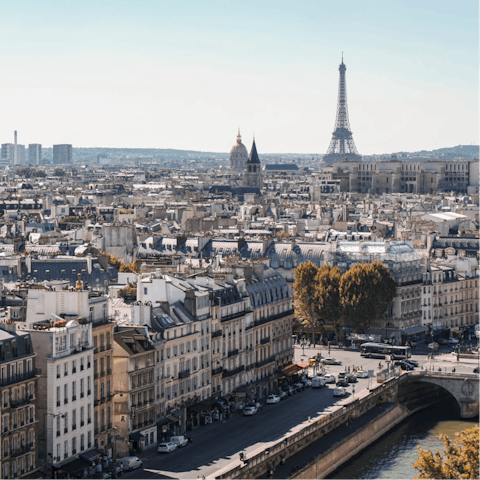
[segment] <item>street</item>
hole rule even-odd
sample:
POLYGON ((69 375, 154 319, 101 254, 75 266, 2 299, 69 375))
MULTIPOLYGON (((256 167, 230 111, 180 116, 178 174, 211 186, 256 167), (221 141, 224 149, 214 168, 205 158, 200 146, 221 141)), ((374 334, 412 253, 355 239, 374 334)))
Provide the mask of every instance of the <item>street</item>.
MULTIPOLYGON (((265 405, 255 416, 245 417, 239 413, 224 422, 218 422, 197 428, 188 434, 194 442, 169 454, 158 454, 154 448, 142 455, 143 468, 123 475, 127 478, 186 478, 207 477, 237 459, 240 451, 245 451, 248 457, 268 443, 283 437, 318 415, 332 412, 353 398, 353 384, 355 388, 355 397, 369 386, 376 387, 376 378, 370 379, 358 379, 358 383, 349 384, 347 397, 333 397, 334 384, 329 384, 324 387, 315 389, 310 388, 289 397, 277 404, 265 405)), ((329 356, 327 347, 321 347, 322 357, 330 356, 342 361, 342 365, 325 365, 326 372, 335 375, 353 365, 377 372, 380 360, 363 358, 359 352, 332 348, 329 356)), ((436 370, 440 368, 450 370, 455 367, 458 372, 472 373, 473 369, 478 363, 456 362, 456 357, 448 354, 439 355, 432 361, 428 362, 427 351, 411 356, 426 368, 432 367, 436 370)), ((296 346, 294 363, 307 363, 308 358, 319 353, 319 348, 305 348, 305 356, 301 347, 296 346)), ((380 361, 385 367, 385 360, 380 361)), ((313 374, 312 368, 308 373, 313 374)))

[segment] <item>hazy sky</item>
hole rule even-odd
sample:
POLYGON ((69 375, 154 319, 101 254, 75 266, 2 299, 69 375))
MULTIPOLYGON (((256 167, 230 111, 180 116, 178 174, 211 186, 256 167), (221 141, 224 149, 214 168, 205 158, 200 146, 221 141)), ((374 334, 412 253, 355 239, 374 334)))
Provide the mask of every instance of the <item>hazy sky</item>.
POLYGON ((478 53, 478 0, 412 0, 212 1, 152 0, 4 1, 0 2, 0 143, 13 142, 13 130, 18 129, 19 143, 70 144, 77 146, 151 147, 226 152, 234 145, 238 126, 248 149, 254 133, 259 154, 270 152, 324 153, 328 147, 335 120, 339 65, 342 51, 347 69, 347 91, 351 127, 359 153, 368 154, 438 148, 478 142, 478 53))

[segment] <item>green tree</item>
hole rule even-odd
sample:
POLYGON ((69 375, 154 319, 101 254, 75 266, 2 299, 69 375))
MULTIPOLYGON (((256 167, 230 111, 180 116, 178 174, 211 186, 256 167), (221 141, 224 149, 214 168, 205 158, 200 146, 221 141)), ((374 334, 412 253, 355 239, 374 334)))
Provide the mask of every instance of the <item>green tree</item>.
POLYGON ((59 167, 56 167, 54 170, 53 175, 58 177, 62 177, 66 174, 65 170, 59 167))
POLYGON ((294 290, 294 300, 295 312, 300 318, 303 325, 312 328, 312 341, 314 342, 315 338, 314 334, 315 328, 319 323, 319 319, 318 302, 316 296, 316 285, 315 280, 318 269, 311 261, 300 264, 295 270, 294 290))
POLYGON ((364 331, 368 329, 373 321, 381 319, 385 313, 390 303, 396 295, 396 289, 395 282, 388 269, 380 262, 374 262, 369 264, 361 263, 356 264, 342 276, 340 283, 340 296, 344 315, 346 323, 356 330, 363 329, 364 331))
POLYGON ((413 464, 414 468, 419 472, 415 479, 476 479, 480 478, 479 465, 479 426, 476 425, 472 428, 464 430, 455 434, 454 441, 445 434, 441 434, 440 438, 444 443, 443 455, 437 450, 433 454, 430 449, 424 450, 417 446, 419 455, 418 459, 413 464))
POLYGON ((319 316, 328 324, 333 326, 335 330, 335 335, 336 341, 338 344, 339 330, 343 319, 342 305, 340 299, 340 283, 342 275, 339 267, 331 267, 328 263, 318 269, 315 279, 315 283, 316 287, 315 294, 318 305, 319 316))

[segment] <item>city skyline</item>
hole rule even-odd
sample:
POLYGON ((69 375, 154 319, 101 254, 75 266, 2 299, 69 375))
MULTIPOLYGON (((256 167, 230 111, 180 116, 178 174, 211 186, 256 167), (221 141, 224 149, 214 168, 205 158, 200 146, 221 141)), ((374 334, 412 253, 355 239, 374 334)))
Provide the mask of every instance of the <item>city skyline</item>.
POLYGON ((3 115, 0 119, 0 143, 12 142, 14 129, 19 131, 19 144, 39 143, 46 146, 65 143, 86 147, 164 148, 227 152, 234 143, 238 126, 247 144, 255 133, 260 153, 326 153, 335 122, 339 66, 343 50, 346 69, 350 122, 359 153, 364 155, 403 151, 419 151, 478 142, 478 72, 475 60, 478 56, 478 4, 468 1, 458 11, 448 2, 403 2, 398 4, 346 2, 342 7, 326 3, 304 2, 294 7, 285 2, 242 3, 180 2, 173 5, 163 2, 83 2, 81 9, 53 1, 41 3, 23 2, 21 16, 16 3, 0 7, 5 22, 0 37, 6 47, 1 56, 4 65, 10 65, 0 80, 3 115))

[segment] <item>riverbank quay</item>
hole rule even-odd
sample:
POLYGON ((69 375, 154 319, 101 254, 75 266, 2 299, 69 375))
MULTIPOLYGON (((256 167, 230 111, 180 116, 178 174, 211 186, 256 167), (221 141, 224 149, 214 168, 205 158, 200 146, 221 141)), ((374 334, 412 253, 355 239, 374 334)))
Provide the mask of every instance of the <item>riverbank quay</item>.
MULTIPOLYGON (((351 433, 350 428, 353 420, 367 413, 377 406, 384 410, 387 403, 395 401, 389 397, 388 381, 368 390, 364 390, 358 394, 356 399, 351 395, 343 400, 335 410, 309 419, 309 421, 292 429, 288 434, 274 442, 266 443, 256 451, 250 452, 241 459, 235 460, 225 467, 206 478, 210 479, 245 478, 263 478, 287 461, 291 457, 322 437, 331 445, 330 433, 343 425, 348 429, 347 436, 351 433)), ((372 412, 371 417, 365 417, 365 422, 375 418, 375 412, 372 412)))

